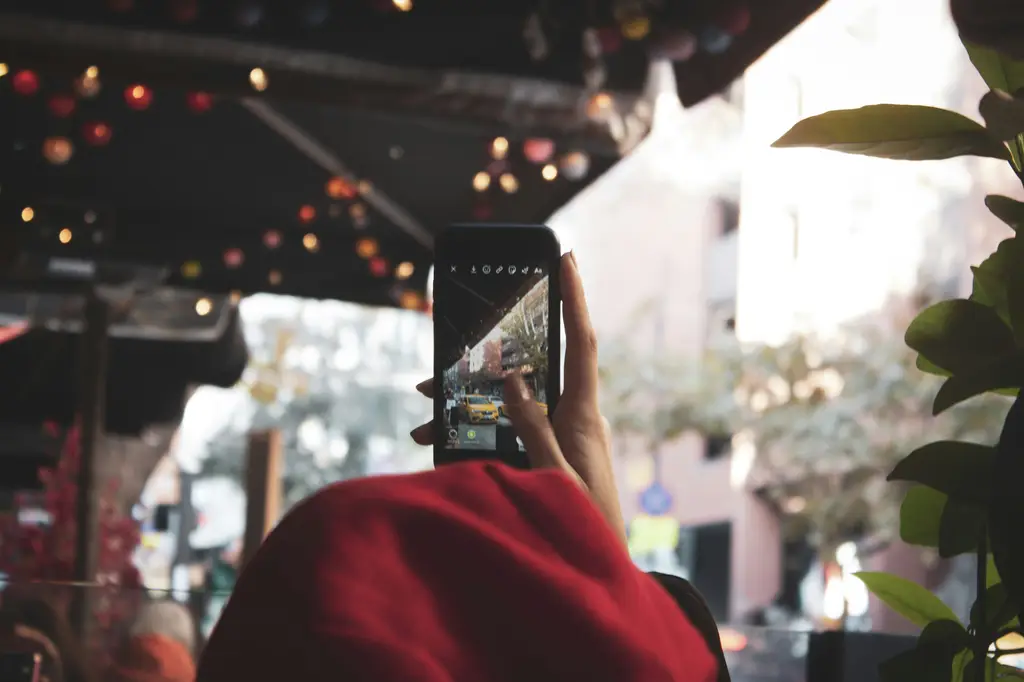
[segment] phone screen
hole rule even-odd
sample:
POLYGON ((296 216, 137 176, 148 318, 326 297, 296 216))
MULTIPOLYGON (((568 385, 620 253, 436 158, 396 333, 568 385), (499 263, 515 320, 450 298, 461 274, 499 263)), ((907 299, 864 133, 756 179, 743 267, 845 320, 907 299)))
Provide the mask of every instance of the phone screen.
POLYGON ((511 372, 519 372, 542 409, 550 412, 560 390, 559 375, 560 304, 557 291, 558 246, 547 228, 479 228, 464 239, 455 231, 434 272, 434 315, 437 375, 435 382, 435 423, 440 430, 438 441, 450 460, 492 456, 517 466, 525 466, 525 448, 515 433, 505 407, 504 381, 511 372), (490 230, 491 240, 480 250, 469 244, 490 230))

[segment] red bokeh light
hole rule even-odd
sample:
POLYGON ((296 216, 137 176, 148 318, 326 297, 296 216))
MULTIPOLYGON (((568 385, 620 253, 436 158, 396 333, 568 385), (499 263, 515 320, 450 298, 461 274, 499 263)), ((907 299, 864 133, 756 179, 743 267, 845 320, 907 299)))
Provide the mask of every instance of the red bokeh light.
POLYGON ((305 223, 309 223, 315 220, 317 214, 315 208, 310 205, 303 205, 300 209, 298 215, 301 222, 305 223))
POLYGON ((269 230, 264 234, 263 241, 264 245, 269 249, 275 249, 280 246, 282 239, 280 232, 273 230, 269 230))
POLYGON ((170 8, 170 13, 173 20, 180 23, 188 23, 193 21, 197 18, 198 12, 198 4, 197 0, 172 0, 170 8))
POLYGON ((211 95, 205 92, 191 92, 186 95, 186 102, 189 109, 196 113, 202 113, 211 109, 212 105, 212 99, 211 95))
POLYGON ((480 203, 473 207, 472 217, 477 220, 489 220, 493 215, 493 210, 489 204, 484 203, 480 203))
POLYGON ((25 96, 31 96, 38 92, 40 85, 39 79, 35 72, 28 70, 21 70, 14 75, 12 79, 12 87, 17 94, 25 96))
POLYGON ((621 31, 617 28, 607 28, 602 28, 597 30, 598 41, 601 47, 601 51, 606 54, 610 54, 618 52, 621 48, 622 44, 622 38, 621 31))
POLYGON ((48 102, 48 106, 52 114, 59 118, 65 118, 71 115, 74 111, 76 107, 76 100, 71 95, 63 94, 58 94, 51 97, 48 102))
POLYGON ((242 250, 237 248, 228 248, 224 254, 224 262, 227 268, 238 268, 244 263, 244 254, 242 250))
POLYGON ((137 111, 141 111, 149 108, 152 103, 153 97, 152 91, 148 88, 139 84, 135 84, 126 88, 124 94, 125 100, 128 106, 137 111))
POLYGON ((112 130, 109 125, 103 122, 89 122, 83 128, 83 136, 87 144, 94 146, 102 146, 108 143, 112 136, 112 130))
POLYGON ((369 264, 371 274, 376 277, 384 277, 388 275, 390 270, 387 260, 379 256, 377 256, 370 259, 369 264))
POLYGON ((746 32, 750 25, 751 21, 751 15, 750 10, 745 4, 737 3, 728 6, 716 22, 722 30, 732 36, 738 36, 746 32))
POLYGON ((328 196, 334 199, 352 199, 356 197, 357 193, 357 188, 351 183, 344 178, 340 177, 332 177, 326 184, 325 191, 328 196))

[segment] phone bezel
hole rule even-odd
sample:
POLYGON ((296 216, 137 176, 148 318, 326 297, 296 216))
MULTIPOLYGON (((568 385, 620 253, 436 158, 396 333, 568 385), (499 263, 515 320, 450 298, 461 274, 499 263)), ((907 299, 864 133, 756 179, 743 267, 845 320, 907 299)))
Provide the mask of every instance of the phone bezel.
MULTIPOLYGON (((446 303, 443 293, 437 297, 439 280, 451 265, 482 260, 488 253, 499 254, 503 260, 515 262, 525 259, 543 259, 547 267, 549 282, 549 322, 547 395, 549 416, 554 413, 561 393, 561 302, 560 269, 561 247, 553 230, 545 225, 481 224, 453 224, 440 233, 435 244, 435 263, 433 312, 435 320, 444 314, 446 303)), ((529 468, 525 453, 519 452, 510 457, 496 451, 475 449, 446 449, 443 414, 444 404, 442 385, 444 355, 435 330, 433 387, 434 443, 433 450, 435 466, 477 459, 497 460, 518 468, 529 468)))

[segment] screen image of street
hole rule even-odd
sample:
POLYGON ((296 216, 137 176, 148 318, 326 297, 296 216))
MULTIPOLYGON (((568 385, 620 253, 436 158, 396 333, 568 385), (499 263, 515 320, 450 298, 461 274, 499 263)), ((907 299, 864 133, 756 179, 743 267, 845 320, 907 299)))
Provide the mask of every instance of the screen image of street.
POLYGON ((548 338, 549 334, 549 278, 545 276, 510 300, 499 320, 471 347, 466 348, 459 359, 444 371, 442 383, 445 400, 444 416, 448 448, 505 451, 524 448, 515 434, 505 408, 504 381, 510 372, 519 372, 542 408, 547 411, 548 338))

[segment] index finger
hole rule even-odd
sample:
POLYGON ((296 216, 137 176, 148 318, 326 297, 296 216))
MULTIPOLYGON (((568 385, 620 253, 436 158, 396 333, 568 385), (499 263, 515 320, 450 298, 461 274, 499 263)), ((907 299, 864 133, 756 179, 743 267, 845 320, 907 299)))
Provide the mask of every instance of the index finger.
POLYGON ((597 400, 598 386, 598 366, 596 334, 591 321, 580 276, 574 255, 571 251, 562 257, 560 267, 562 304, 566 340, 564 392, 578 400, 597 400))

